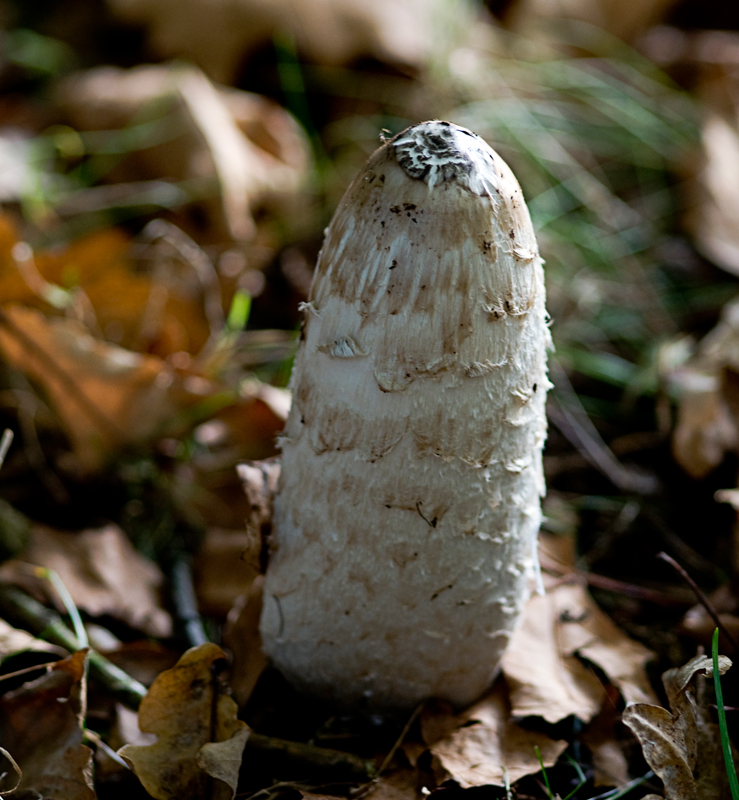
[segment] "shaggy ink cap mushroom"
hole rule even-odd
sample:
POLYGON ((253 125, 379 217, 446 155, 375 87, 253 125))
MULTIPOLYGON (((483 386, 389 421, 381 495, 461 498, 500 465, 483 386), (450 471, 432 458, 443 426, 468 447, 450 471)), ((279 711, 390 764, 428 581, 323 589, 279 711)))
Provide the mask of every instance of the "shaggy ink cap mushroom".
POLYGON ((551 343, 546 321, 543 272, 531 223, 519 186, 506 164, 479 136, 448 122, 431 121, 407 129, 378 149, 347 190, 329 227, 317 266, 291 382, 293 403, 282 441, 282 472, 276 502, 261 628, 265 651, 295 687, 345 706, 375 710, 408 709, 427 697, 443 698, 460 707, 471 703, 489 686, 538 574, 536 543, 544 485, 541 456, 545 436, 546 352, 551 343))

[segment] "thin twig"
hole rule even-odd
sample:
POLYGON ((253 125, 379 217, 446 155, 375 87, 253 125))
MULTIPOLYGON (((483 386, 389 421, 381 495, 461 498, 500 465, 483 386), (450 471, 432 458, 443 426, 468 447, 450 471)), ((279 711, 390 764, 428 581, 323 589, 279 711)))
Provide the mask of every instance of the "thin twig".
POLYGON ((393 746, 383 761, 377 772, 376 778, 378 778, 387 768, 405 739, 411 727, 425 706, 425 702, 422 701, 416 708, 409 718, 393 746))
POLYGON ((721 621, 715 608, 707 596, 678 562, 665 552, 660 552, 657 557, 671 565, 677 571, 692 590, 700 603, 704 608, 727 641, 730 643, 735 653, 739 652, 739 644, 734 637, 721 621))
POLYGON ((296 764, 302 764, 323 769, 330 769, 347 776, 363 780, 374 773, 374 766, 371 761, 365 760, 350 753, 326 748, 316 747, 312 745, 269 737, 252 731, 247 740, 245 753, 251 750, 257 751, 262 755, 273 755, 282 756, 296 764))
POLYGON ((185 635, 190 646, 198 646, 206 643, 210 640, 205 630, 202 619, 199 613, 193 582, 192 572, 189 561, 183 556, 176 558, 172 567, 170 576, 172 589, 173 600, 177 616, 184 626, 185 635))
POLYGON ((370 781, 351 792, 351 797, 356 799, 362 797, 376 784, 383 773, 391 763, 395 755, 405 739, 411 727, 425 706, 425 702, 423 700, 415 709, 406 723, 397 739, 370 781))
POLYGON ((106 753, 106 755, 119 765, 128 770, 131 769, 130 765, 113 750, 102 738, 98 733, 88 728, 85 728, 84 733, 84 738, 106 753))
POLYGON ((3 464, 14 437, 14 433, 11 428, 6 428, 4 431, 0 440, 0 469, 3 464))
POLYGON ((0 753, 8 760, 16 774, 17 780, 14 786, 4 789, 4 795, 6 796, 16 790, 22 781, 23 776, 22 771, 9 752, 4 748, 0 747, 0 753))
POLYGON ((699 553, 692 547, 667 524, 661 515, 651 508, 645 507, 642 513, 654 527, 663 540, 668 549, 672 552, 693 571, 698 571, 714 579, 717 574, 717 566, 699 553))
POLYGON ((560 578, 563 583, 578 581, 584 582, 589 585, 626 596, 668 607, 673 606, 683 607, 692 604, 686 589, 686 596, 674 594, 629 583, 587 571, 572 569, 564 569, 558 564, 541 555, 542 569, 546 572, 560 578))
POLYGON ((643 494, 652 494, 656 488, 656 481, 653 475, 639 472, 622 464, 605 443, 587 414, 564 369, 554 358, 550 366, 550 374, 557 390, 550 395, 552 402, 548 405, 547 413, 549 418, 590 464, 622 491, 643 494))
POLYGON ((683 607, 691 603, 686 597, 674 596, 662 591, 627 583, 622 581, 593 573, 585 572, 578 572, 577 574, 583 578, 588 585, 626 596, 668 607, 683 607))
POLYGON ((24 668, 13 672, 0 675, 0 682, 11 679, 40 670, 48 673, 50 669, 54 667, 58 662, 54 661, 52 662, 48 662, 24 668))

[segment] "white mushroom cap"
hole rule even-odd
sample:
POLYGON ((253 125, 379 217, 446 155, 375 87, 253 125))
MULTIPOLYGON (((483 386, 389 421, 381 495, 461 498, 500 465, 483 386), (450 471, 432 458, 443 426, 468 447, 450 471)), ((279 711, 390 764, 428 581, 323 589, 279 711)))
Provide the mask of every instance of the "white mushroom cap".
POLYGON ((543 273, 530 218, 515 178, 500 157, 479 137, 451 123, 433 121, 411 127, 381 147, 347 191, 329 227, 318 265, 292 380, 293 405, 282 442, 283 463, 261 627, 265 650, 296 686, 342 703, 376 708, 409 707, 432 695, 465 706, 487 688, 529 593, 536 566, 535 548, 543 489, 541 450, 545 437, 546 350, 550 344, 544 305, 543 273))

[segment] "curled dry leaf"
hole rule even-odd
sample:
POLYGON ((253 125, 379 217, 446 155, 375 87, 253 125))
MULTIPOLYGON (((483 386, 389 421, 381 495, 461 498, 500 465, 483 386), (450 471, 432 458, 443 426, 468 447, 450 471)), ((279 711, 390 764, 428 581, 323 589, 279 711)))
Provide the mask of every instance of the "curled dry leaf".
POLYGON ((157 565, 136 552, 124 532, 114 524, 110 523, 101 528, 84 530, 77 533, 58 531, 43 525, 33 526, 29 545, 17 558, 2 565, 0 572, 3 580, 27 586, 30 578, 28 564, 56 570, 76 605, 93 616, 109 615, 153 637, 169 637, 172 631, 171 616, 160 606, 159 589, 163 581, 163 576, 157 565))
MULTIPOLYGON (((275 35, 286 32, 295 37, 297 47, 312 62, 335 65, 347 64, 365 55, 411 67, 421 67, 442 44, 441 15, 445 10, 444 4, 435 0, 379 0, 371 5, 358 0, 343 0, 327 3, 322 0, 239 0, 227 3, 213 3, 205 0, 108 0, 109 6, 120 16, 129 21, 147 25, 154 48, 165 56, 185 57, 195 62, 216 80, 232 83, 247 56, 261 48, 270 45, 275 35)), ((460 25, 471 21, 469 9, 464 3, 454 1, 446 14, 455 16, 460 25)))
MULTIPOLYGON (((684 666, 666 671, 662 677, 671 712, 656 705, 638 703, 629 705, 624 712, 623 721, 634 733, 641 745, 647 762, 664 783, 666 800, 723 800, 730 797, 727 778, 723 765, 718 727, 711 722, 706 707, 697 701, 692 682, 697 675, 713 676, 712 660, 706 656, 696 656, 684 666)), ((722 675, 731 665, 731 661, 723 656, 719 656, 719 669, 722 675)))
POLYGON ((19 787, 23 777, 22 772, 20 768, 11 755, 6 749, 0 747, 0 754, 3 761, 10 765, 12 773, 15 773, 15 782, 10 778, 10 774, 7 769, 3 769, 0 779, 0 789, 3 797, 13 793, 19 787), (2 785, 7 785, 6 789, 2 785))
POLYGON ((464 788, 487 785, 504 786, 507 780, 513 783, 525 775, 537 773, 541 768, 534 748, 538 746, 545 767, 551 767, 567 746, 566 741, 554 741, 543 733, 526 730, 514 722, 505 684, 498 680, 489 695, 459 716, 445 718, 441 714, 422 715, 421 724, 424 737, 448 778, 455 780, 464 788), (437 741, 433 741, 438 731, 446 726, 453 731, 437 741))
MULTIPOLYGON (((64 660, 57 662, 47 674, 0 697, 0 740, 18 765, 23 775, 19 790, 36 791, 43 797, 58 800, 95 800, 92 778, 92 752, 82 744, 85 697, 85 669, 86 651, 80 651, 64 660)), ((8 792, 4 783, 0 783, 0 792, 8 792)))
MULTIPOLYGON (((113 67, 102 67, 67 77, 58 88, 57 99, 73 125, 82 130, 115 129, 147 121, 157 128, 139 150, 129 155, 109 177, 113 180, 147 180, 163 178, 201 183, 196 193, 209 224, 205 236, 213 241, 253 239, 256 228, 252 212, 267 205, 278 204, 285 220, 299 210, 294 202, 284 203, 294 196, 306 178, 310 157, 306 138, 289 114, 264 98, 229 89, 220 91, 196 68, 179 65, 151 65, 126 70, 113 67)), ((197 23, 199 39, 216 11, 209 9, 197 23)), ((179 8, 177 18, 183 17, 179 8)))
POLYGON ((227 695, 215 672, 217 663, 225 658, 223 651, 214 644, 205 644, 187 651, 173 668, 161 674, 153 683, 139 710, 139 727, 142 732, 157 734, 157 741, 149 746, 126 745, 118 752, 131 765, 147 791, 158 800, 184 800, 205 798, 234 798, 241 757, 249 732, 245 723, 237 719, 237 704, 227 695), (210 776, 218 780, 211 795, 205 795, 210 776))

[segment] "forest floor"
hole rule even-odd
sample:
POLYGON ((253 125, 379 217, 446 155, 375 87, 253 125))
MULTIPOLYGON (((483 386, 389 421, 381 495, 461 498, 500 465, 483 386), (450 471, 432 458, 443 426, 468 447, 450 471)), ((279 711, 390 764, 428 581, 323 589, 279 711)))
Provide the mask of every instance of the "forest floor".
POLYGON ((241 0, 230 9, 183 0, 175 13, 165 1, 5 2, 0 3, 0 434, 0 733, 0 796, 62 800, 373 797, 377 800, 455 799, 461 793, 490 798, 596 800, 666 796, 667 800, 739 800, 739 784, 722 751, 738 738, 739 672, 728 667, 739 649, 739 194, 739 22, 719 3, 623 3, 610 23, 606 3, 583 3, 568 24, 544 2, 468 3, 461 0, 379 0, 359 16, 351 0, 270 5, 241 0), (289 377, 322 234, 348 184, 381 142, 417 121, 449 119, 481 135, 505 158, 522 184, 544 260, 553 350, 540 557, 546 593, 533 597, 489 694, 465 711, 432 700, 397 716, 350 713, 297 693, 261 654, 258 625, 274 493, 279 469, 277 439, 290 409, 289 377), (712 649, 717 628, 723 702, 715 696, 712 649))

